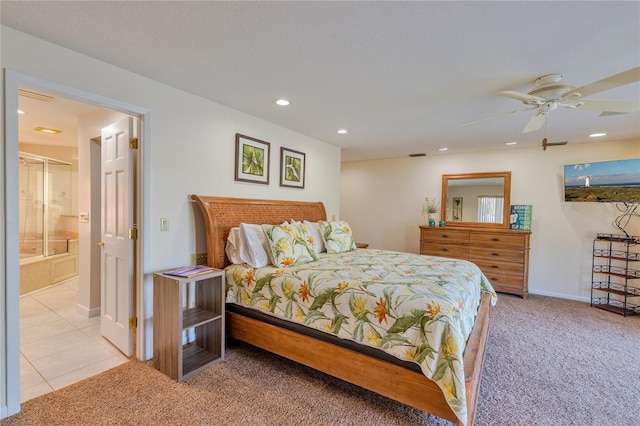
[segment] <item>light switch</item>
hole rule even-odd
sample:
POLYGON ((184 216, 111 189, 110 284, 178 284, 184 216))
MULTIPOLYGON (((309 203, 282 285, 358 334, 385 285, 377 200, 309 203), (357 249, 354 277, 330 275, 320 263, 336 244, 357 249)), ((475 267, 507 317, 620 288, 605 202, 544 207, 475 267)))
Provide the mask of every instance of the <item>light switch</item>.
POLYGON ((88 223, 89 221, 89 213, 87 212, 80 212, 79 217, 80 222, 83 223, 88 223))
POLYGON ((169 219, 167 218, 161 218, 160 221, 160 230, 163 231, 168 231, 169 229, 169 219))

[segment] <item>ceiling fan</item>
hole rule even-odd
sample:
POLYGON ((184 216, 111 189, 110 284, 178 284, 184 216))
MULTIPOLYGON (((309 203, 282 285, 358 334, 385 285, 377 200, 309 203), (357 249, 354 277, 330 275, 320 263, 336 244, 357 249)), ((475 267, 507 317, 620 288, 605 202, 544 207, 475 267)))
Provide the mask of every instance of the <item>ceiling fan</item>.
POLYGON ((495 94, 522 101, 528 107, 490 116, 464 123, 463 126, 469 125, 506 115, 514 114, 527 111, 537 110, 524 128, 523 133, 539 130, 545 123, 549 113, 560 106, 569 108, 601 111, 601 116, 628 113, 640 110, 640 101, 586 100, 584 97, 625 85, 640 81, 640 66, 578 88, 562 82, 563 74, 550 74, 537 78, 533 89, 527 93, 523 93, 515 91, 502 91, 495 94))

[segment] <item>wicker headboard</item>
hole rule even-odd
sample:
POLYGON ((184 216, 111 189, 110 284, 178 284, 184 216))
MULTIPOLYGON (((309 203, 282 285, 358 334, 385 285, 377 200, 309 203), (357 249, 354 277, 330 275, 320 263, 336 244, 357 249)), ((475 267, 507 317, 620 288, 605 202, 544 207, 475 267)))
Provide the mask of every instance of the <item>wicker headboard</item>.
POLYGON ((242 223, 261 224, 277 224, 294 219, 299 221, 306 220, 311 221, 326 220, 326 212, 322 202, 287 201, 231 198, 192 195, 191 198, 198 204, 202 211, 206 225, 208 265, 217 268, 223 268, 229 264, 225 251, 226 242, 230 229, 242 223))

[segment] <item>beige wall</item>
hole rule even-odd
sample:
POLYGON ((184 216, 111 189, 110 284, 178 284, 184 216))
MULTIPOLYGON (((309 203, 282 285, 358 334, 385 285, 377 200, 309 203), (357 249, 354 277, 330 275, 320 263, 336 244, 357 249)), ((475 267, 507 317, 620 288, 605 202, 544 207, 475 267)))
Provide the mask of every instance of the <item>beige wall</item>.
MULTIPOLYGON (((533 216, 530 259, 529 292, 587 301, 590 294, 592 240, 598 232, 619 233, 611 224, 619 213, 614 203, 564 203, 563 186, 564 165, 569 164, 623 159, 640 157, 640 141, 600 142, 554 147, 544 151, 539 148, 520 148, 472 154, 450 154, 418 158, 405 158, 375 161, 347 162, 342 164, 341 199, 341 217, 351 224, 357 241, 370 243, 370 247, 418 253, 419 249, 418 225, 427 223, 421 209, 425 197, 441 198, 441 174, 492 171, 512 171, 511 204, 533 204, 533 216)), ((626 229, 633 235, 640 235, 640 218, 635 217, 626 229)))

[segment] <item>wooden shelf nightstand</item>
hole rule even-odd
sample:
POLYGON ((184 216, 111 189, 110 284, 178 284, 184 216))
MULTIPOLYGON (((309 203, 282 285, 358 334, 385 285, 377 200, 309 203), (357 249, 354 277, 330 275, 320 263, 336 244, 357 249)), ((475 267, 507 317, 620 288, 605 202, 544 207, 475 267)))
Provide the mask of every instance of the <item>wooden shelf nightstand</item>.
POLYGON ((224 323, 225 283, 223 271, 216 269, 210 272, 192 277, 186 278, 172 276, 161 273, 154 274, 153 318, 153 355, 155 367, 175 380, 182 381, 209 366, 224 359, 225 351, 225 328, 224 323))

